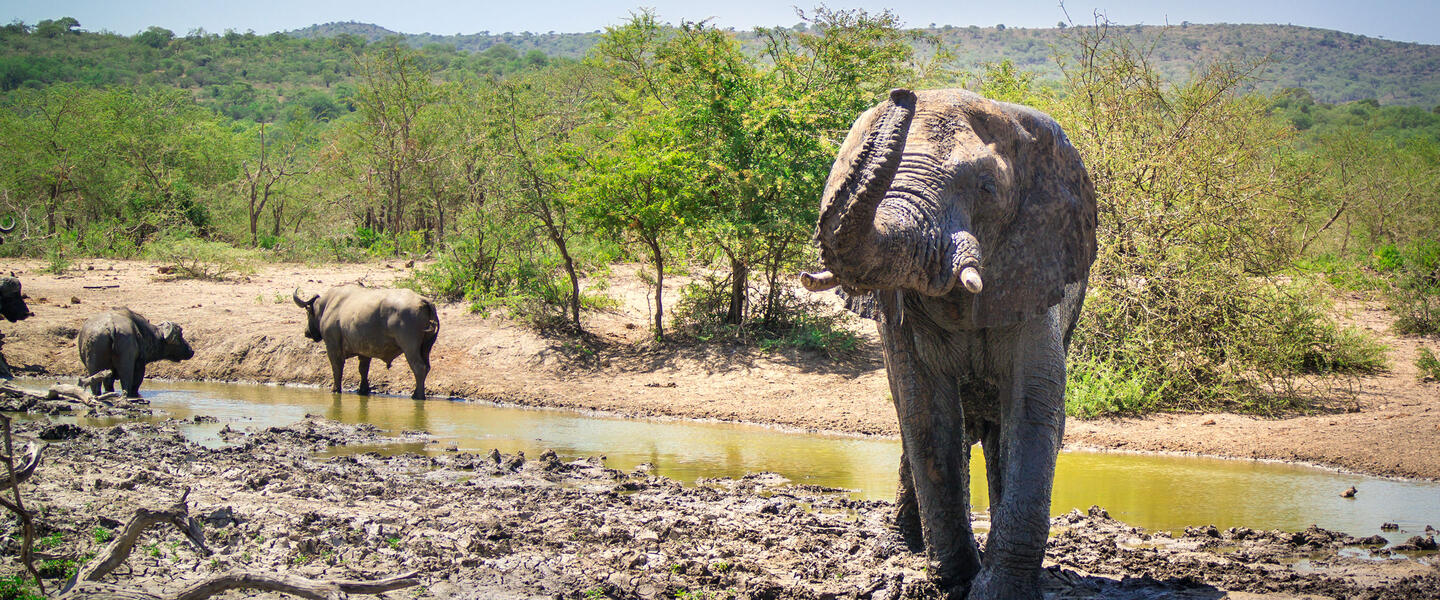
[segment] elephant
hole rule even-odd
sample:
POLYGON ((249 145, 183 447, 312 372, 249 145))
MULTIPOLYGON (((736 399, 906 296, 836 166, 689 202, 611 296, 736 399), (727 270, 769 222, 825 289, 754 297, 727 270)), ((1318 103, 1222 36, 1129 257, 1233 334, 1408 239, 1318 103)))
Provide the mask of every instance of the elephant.
POLYGON ((79 354, 87 376, 109 369, 112 373, 102 381, 96 380, 90 384, 92 393, 100 395, 102 386, 106 392, 114 391, 114 380, 118 378, 127 397, 139 397, 139 388, 144 378, 147 364, 161 360, 178 362, 192 358, 195 354, 183 334, 181 326, 171 322, 162 322, 154 326, 144 317, 123 307, 94 315, 83 323, 77 336, 79 354))
POLYGON ((1094 187, 1077 152, 1053 118, 1029 107, 990 100, 965 90, 896 91, 857 119, 839 150, 825 187, 815 236, 823 271, 799 274, 802 285, 814 292, 840 287, 851 308, 876 320, 902 440, 895 524, 913 548, 922 543, 938 584, 950 597, 1039 599, 1041 566, 1048 534, 1051 487, 1063 433, 1067 351, 1084 299, 1090 267, 1095 259, 1097 210, 1094 187), (991 529, 981 553, 970 524, 970 448, 977 441, 983 448, 990 502, 991 529))
POLYGON ((422 401, 425 397, 425 381, 430 369, 430 354, 439 332, 438 312, 432 302, 409 290, 399 289, 371 289, 360 286, 349 285, 336 287, 302 301, 298 288, 291 294, 294 303, 307 311, 306 337, 317 342, 324 342, 333 375, 332 392, 340 393, 345 360, 352 356, 357 356, 360 379, 359 395, 370 394, 368 374, 372 358, 379 358, 389 367, 393 359, 403 353, 414 375, 415 383, 412 398, 422 401))

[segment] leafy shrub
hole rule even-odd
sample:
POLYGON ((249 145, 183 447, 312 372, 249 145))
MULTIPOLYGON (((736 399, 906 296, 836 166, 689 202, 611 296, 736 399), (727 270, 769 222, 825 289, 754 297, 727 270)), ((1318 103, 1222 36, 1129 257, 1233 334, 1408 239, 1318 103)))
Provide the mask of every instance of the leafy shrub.
POLYGON ((1090 418, 1107 414, 1137 414, 1154 410, 1164 397, 1165 382, 1151 373, 1138 373, 1114 364, 1089 360, 1071 360, 1067 366, 1066 409, 1067 414, 1083 418, 1090 418))
POLYGON ((145 246, 145 255, 152 260, 164 263, 173 270, 174 277, 213 280, 222 280, 235 275, 252 275, 260 256, 256 251, 236 248, 226 243, 195 238, 159 239, 145 246))
POLYGON ((1388 259, 1393 274, 1386 290, 1387 305, 1397 318, 1394 327, 1398 333, 1428 335, 1440 333, 1440 240, 1427 240, 1414 243, 1396 251, 1393 258, 1388 259))
POLYGON ((1434 381, 1440 380, 1440 358, 1428 348, 1420 347, 1415 363, 1419 371, 1419 378, 1423 381, 1429 380, 1434 381))
POLYGON ((32 585, 28 579, 18 574, 0 577, 0 600, 44 600, 44 596, 40 595, 37 589, 32 585))
POLYGON ((729 300, 729 282, 726 278, 701 277, 681 288, 681 296, 671 312, 676 328, 681 335, 701 341, 728 341, 754 345, 766 350, 790 348, 820 352, 833 360, 838 360, 850 354, 860 346, 860 339, 847 325, 848 313, 834 308, 820 301, 802 299, 787 288, 778 293, 776 307, 768 319, 753 319, 741 324, 725 323, 729 300))

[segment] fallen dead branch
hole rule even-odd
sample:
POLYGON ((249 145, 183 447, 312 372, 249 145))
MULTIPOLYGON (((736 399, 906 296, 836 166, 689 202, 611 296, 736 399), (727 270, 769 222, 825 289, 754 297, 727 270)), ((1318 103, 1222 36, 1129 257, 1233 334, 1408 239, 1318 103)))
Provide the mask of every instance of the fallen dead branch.
POLYGON ((79 379, 77 384, 66 384, 60 383, 54 384, 43 393, 33 391, 20 388, 9 383, 0 384, 0 390, 10 393, 26 396, 40 400, 59 400, 79 403, 95 408, 114 408, 112 401, 123 397, 123 392, 109 392, 96 396, 88 389, 93 382, 109 377, 111 373, 108 369, 79 379))
POLYGON ((34 565, 32 552, 35 535, 33 520, 29 512, 25 509, 19 488, 19 484, 31 475, 40 461, 40 455, 43 449, 32 444, 25 466, 18 472, 14 464, 14 454, 11 430, 11 420, 9 416, 0 414, 0 428, 3 428, 4 440, 5 486, 12 490, 13 502, 0 495, 0 505, 15 514, 22 527, 23 537, 20 554, 21 560, 35 580, 41 594, 44 594, 44 586, 40 576, 34 565))
POLYGON ((419 584, 417 571, 376 581, 316 580, 295 576, 236 572, 216 576, 194 583, 171 595, 163 595, 98 581, 122 564, 129 556, 142 533, 152 526, 168 523, 175 525, 201 554, 207 556, 212 554, 205 543, 199 522, 188 514, 187 500, 189 489, 174 503, 166 508, 139 508, 118 536, 99 554, 80 568, 61 590, 60 597, 67 599, 123 598, 139 600, 202 600, 229 590, 242 589, 281 592, 315 600, 341 600, 348 594, 377 594, 419 584))

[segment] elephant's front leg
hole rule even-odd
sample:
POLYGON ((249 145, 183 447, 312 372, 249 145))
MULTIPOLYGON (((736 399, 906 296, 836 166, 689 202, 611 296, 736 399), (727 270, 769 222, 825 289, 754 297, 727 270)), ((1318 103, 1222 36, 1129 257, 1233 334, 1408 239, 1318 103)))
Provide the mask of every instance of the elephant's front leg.
MULTIPOLYGON (((885 335, 886 361, 900 425, 904 455, 928 557, 935 567, 939 585, 954 590, 963 590, 980 569, 979 556, 970 523, 969 480, 969 448, 954 378, 932 370, 916 352, 911 331, 901 326, 885 335)), ((902 466, 901 503, 905 502, 905 470, 902 466)))
POLYGON ((1063 347, 1057 328, 1025 336, 1019 344, 1012 383, 1001 406, 1000 422, 991 426, 984 436, 990 487, 992 526, 987 542, 983 569, 970 590, 969 599, 1012 599, 1039 600, 1042 596, 1040 576, 1049 530, 1050 499, 1057 456, 1063 436, 1065 367, 1063 347))

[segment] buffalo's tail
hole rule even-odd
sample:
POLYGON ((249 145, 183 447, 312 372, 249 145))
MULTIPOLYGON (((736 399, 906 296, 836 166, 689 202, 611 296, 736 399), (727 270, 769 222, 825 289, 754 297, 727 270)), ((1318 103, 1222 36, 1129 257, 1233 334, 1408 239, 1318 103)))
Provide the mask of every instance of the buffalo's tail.
POLYGON ((424 332, 424 336, 421 347, 421 353, 427 360, 438 337, 439 328, 438 311, 432 302, 427 299, 422 299, 422 305, 425 311, 428 311, 428 323, 424 332))

